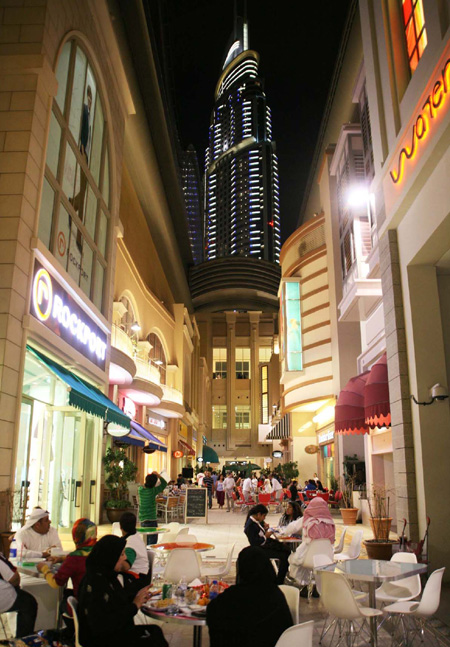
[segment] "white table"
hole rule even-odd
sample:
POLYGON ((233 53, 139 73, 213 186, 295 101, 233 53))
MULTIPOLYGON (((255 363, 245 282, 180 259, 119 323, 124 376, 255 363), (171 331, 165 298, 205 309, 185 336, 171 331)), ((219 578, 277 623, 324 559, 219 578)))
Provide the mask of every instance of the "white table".
MULTIPOLYGON (((343 574, 349 579, 368 583, 369 589, 369 606, 376 609, 376 588, 384 582, 390 581, 394 581, 424 573, 427 571, 427 566, 423 564, 418 564, 366 559, 356 559, 339 562, 328 566, 316 568, 315 571, 325 570, 343 574)), ((377 647, 377 618, 370 618, 371 638, 371 647, 377 647)))
POLYGON ((62 600, 65 587, 60 587, 56 590, 50 587, 47 583, 44 576, 32 563, 36 564, 37 562, 46 561, 43 559, 26 559, 21 562, 16 560, 12 560, 15 564, 19 573, 26 576, 21 581, 21 588, 32 594, 38 600, 38 614, 35 625, 39 629, 53 629, 59 626, 60 619, 59 614, 60 604, 62 600), (23 562, 28 565, 25 566, 23 562))

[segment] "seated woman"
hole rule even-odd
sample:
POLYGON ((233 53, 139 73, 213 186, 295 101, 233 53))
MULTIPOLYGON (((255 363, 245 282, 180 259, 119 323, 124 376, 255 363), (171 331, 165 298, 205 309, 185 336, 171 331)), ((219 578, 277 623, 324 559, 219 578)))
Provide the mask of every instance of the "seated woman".
POLYGON ((249 546, 240 552, 236 563, 236 583, 210 602, 207 608, 207 624, 209 628, 210 644, 215 647, 230 647, 234 645, 257 645, 257 647, 274 647, 282 633, 292 625, 292 618, 285 597, 277 585, 275 572, 265 551, 258 547, 249 546), (264 601, 262 606, 261 595, 264 601))
POLYGON ((289 556, 289 575, 298 581, 302 584, 306 584, 309 580, 310 571, 302 566, 304 558, 310 543, 315 540, 322 539, 330 540, 330 557, 333 553, 333 547, 335 539, 335 525, 327 504, 322 498, 314 498, 308 505, 304 512, 302 534, 302 542, 295 552, 289 556))
POLYGON ((288 563, 289 549, 288 547, 272 537, 273 532, 265 522, 265 520, 268 510, 263 504, 258 504, 249 510, 244 530, 251 546, 257 546, 263 549, 268 558, 279 559, 279 566, 277 580, 278 584, 283 584, 288 568, 288 563))
POLYGON ((281 517, 279 523, 279 530, 283 535, 288 536, 296 535, 301 536, 303 524, 303 513, 299 503, 290 501, 287 505, 285 513, 281 517))
POLYGON ((126 558, 125 549, 126 541, 116 536, 106 535, 97 542, 86 561, 86 573, 79 590, 79 598, 78 614, 80 626, 80 644, 84 647, 151 647, 169 647, 159 626, 154 625, 138 626, 132 620, 142 605, 150 596, 148 587, 142 587, 131 601, 127 594, 127 589, 122 587, 117 576, 122 570, 126 558))

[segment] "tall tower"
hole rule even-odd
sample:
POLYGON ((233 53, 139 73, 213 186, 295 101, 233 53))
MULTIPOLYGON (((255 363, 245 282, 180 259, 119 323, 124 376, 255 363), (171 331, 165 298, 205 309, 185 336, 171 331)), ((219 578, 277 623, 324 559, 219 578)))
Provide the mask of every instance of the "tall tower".
POLYGON ((193 259, 195 264, 201 263, 203 259, 203 204, 202 187, 196 151, 191 143, 186 151, 182 151, 180 155, 181 179, 182 188, 186 207, 188 230, 193 259))
POLYGON ((224 59, 222 71, 215 90, 215 102, 209 130, 209 144, 206 151, 205 170, 205 259, 210 260, 231 256, 248 257, 278 263, 280 250, 280 217, 278 163, 272 136, 271 111, 267 103, 262 81, 258 74, 259 54, 249 48, 247 18, 235 17, 233 31, 224 59))

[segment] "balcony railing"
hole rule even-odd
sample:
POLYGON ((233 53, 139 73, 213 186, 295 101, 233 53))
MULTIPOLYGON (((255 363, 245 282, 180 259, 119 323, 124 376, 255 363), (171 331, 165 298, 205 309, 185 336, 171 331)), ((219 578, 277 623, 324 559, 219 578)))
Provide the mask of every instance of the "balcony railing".
POLYGON ((115 324, 113 324, 111 331, 111 345, 132 359, 134 358, 134 346, 132 341, 125 331, 115 324))
POLYGON ((138 357, 135 358, 136 370, 136 377, 146 380, 155 384, 160 385, 160 374, 158 368, 150 364, 149 360, 145 360, 138 357))
POLYGON ((163 391, 163 396, 162 400, 165 401, 172 402, 178 404, 183 405, 183 397, 182 393, 178 390, 172 387, 166 386, 168 385, 161 384, 163 391))

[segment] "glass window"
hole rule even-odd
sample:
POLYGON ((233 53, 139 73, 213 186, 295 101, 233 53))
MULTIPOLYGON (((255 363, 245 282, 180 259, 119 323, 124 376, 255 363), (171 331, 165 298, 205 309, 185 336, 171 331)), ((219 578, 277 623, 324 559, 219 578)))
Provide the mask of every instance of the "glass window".
POLYGON ((227 375, 227 348, 213 348, 213 379, 226 379, 227 375))
POLYGON ((268 391, 268 365, 266 364, 261 367, 261 424, 269 424, 269 414, 268 391))
POLYGON ((48 181, 44 177, 41 207, 41 212, 39 224, 38 236, 47 247, 50 247, 51 230, 53 214, 54 196, 54 192, 48 181))
POLYGON ((227 405, 213 405, 212 410, 212 427, 215 429, 227 429, 227 405))
POLYGON ((235 355, 235 367, 236 379, 250 379, 250 348, 236 348, 235 355))
POLYGON ((425 21, 422 0, 402 0, 403 19, 405 31, 406 45, 411 72, 414 72, 427 44, 427 36, 425 26, 425 21))
POLYGON ((299 281, 289 281, 284 283, 283 290, 283 301, 282 305, 283 327, 285 338, 284 343, 286 367, 287 371, 302 371, 302 347, 301 324, 300 287, 299 281))
POLYGON ((259 350, 259 363, 269 363, 272 355, 272 348, 270 347, 260 347, 259 350))
POLYGON ((235 408, 235 429, 250 429, 251 426, 250 421, 250 405, 237 405, 235 408))
POLYGON ((46 165, 46 177, 43 188, 39 227, 39 237, 87 296, 91 295, 94 303, 99 307, 103 305, 104 282, 106 274, 110 212, 109 208, 109 196, 104 200, 99 186, 100 170, 104 168, 102 186, 105 195, 109 193, 110 183, 109 176, 110 166, 107 151, 107 130, 104 118, 104 112, 94 72, 76 40, 71 40, 63 46, 57 69, 58 90, 50 120, 46 165), (64 151, 60 151, 61 141, 66 141, 64 151), (64 158, 63 164, 58 164, 61 152, 64 158), (68 120, 64 110, 64 104, 68 107, 68 120), (55 205, 55 195, 62 201, 55 205), (52 226, 55 233, 51 236, 52 226))
POLYGON ((166 357, 163 345, 159 337, 154 333, 150 333, 147 339, 151 346, 149 353, 149 358, 152 364, 158 368, 160 375, 160 380, 162 384, 166 384, 166 357))

